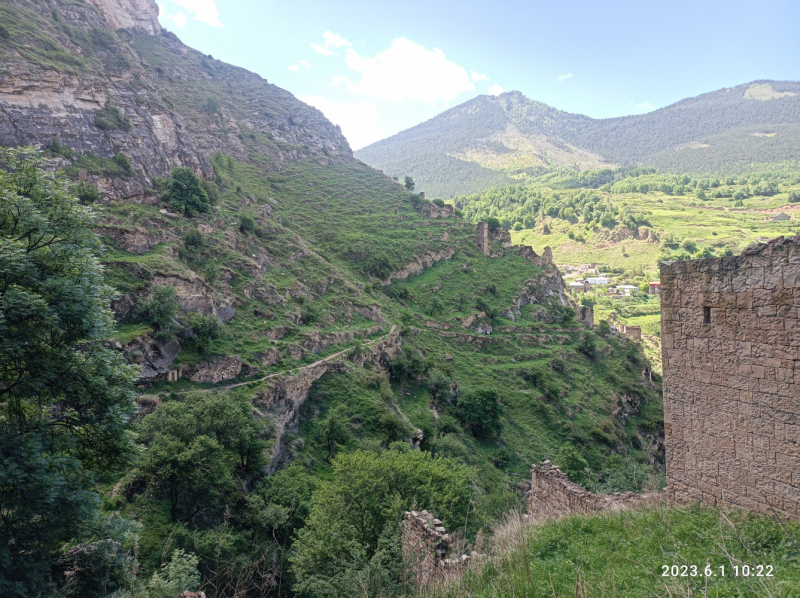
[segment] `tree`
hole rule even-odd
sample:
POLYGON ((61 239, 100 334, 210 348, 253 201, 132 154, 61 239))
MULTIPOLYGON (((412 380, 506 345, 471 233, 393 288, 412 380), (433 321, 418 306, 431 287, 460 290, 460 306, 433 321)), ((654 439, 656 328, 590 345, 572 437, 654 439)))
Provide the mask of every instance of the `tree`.
POLYGON ((487 226, 490 233, 495 233, 500 230, 501 224, 498 218, 490 217, 486 219, 487 226))
POLYGON ((449 377, 442 372, 436 369, 432 369, 428 374, 428 379, 427 386, 429 394, 433 403, 437 405, 448 402, 452 399, 453 395, 451 391, 451 381, 449 377))
POLYGON ((155 412, 144 417, 138 426, 140 440, 147 447, 139 466, 142 478, 147 481, 148 490, 153 496, 169 500, 171 522, 190 522, 202 511, 214 512, 224 508, 224 496, 234 488, 234 475, 247 482, 263 467, 265 443, 260 438, 261 428, 252 415, 252 408, 244 395, 233 393, 206 394, 200 391, 186 394, 181 402, 173 401, 162 404, 155 412))
POLYGON ((167 199, 174 208, 189 218, 199 213, 208 213, 210 208, 210 200, 197 175, 190 168, 173 168, 168 183, 167 199))
POLYGON ((338 411, 334 410, 329 413, 325 419, 320 422, 320 437, 322 444, 327 451, 327 459, 330 461, 342 446, 346 445, 349 440, 350 436, 348 425, 348 418, 338 411))
POLYGON ((474 436, 481 438, 490 438, 497 437, 502 430, 501 418, 503 411, 497 390, 492 389, 483 389, 466 393, 458 399, 457 409, 457 416, 471 431, 474 436))
POLYGON ((214 341, 220 337, 222 330, 220 322, 218 318, 212 315, 204 315, 198 312, 191 312, 184 317, 186 324, 194 335, 193 341, 201 353, 206 352, 214 341))
POLYGON ((125 364, 121 354, 105 347, 102 341, 110 336, 113 320, 109 305, 115 291, 103 282, 103 271, 97 256, 101 245, 92 230, 96 214, 69 193, 67 182, 41 169, 42 159, 33 149, 0 149, 0 511, 3 521, 0 531, 0 595, 10 597, 52 594, 51 573, 66 542, 79 543, 89 536, 88 523, 97 518, 100 499, 91 489, 93 482, 124 464, 132 453, 131 436, 126 432, 128 419, 132 412, 136 369, 125 364))
POLYGON ((413 191, 415 186, 415 184, 411 176, 405 176, 404 183, 404 185, 407 191, 413 191))
MULTIPOLYGON (((311 513, 304 528, 297 533, 296 550, 291 559, 297 580, 294 588, 299 596, 329 597, 358 595, 358 572, 369 566, 373 557, 399 541, 399 525, 403 512, 420 505, 440 516, 449 528, 460 529, 466 524, 473 472, 456 460, 445 458, 434 458, 425 451, 389 450, 379 453, 359 451, 339 454, 333 461, 333 472, 329 481, 314 492, 311 513)), ((399 583, 402 571, 390 570, 389 575, 395 583, 399 583)))
POLYGON ((170 285, 156 285, 151 288, 151 297, 142 306, 150 321, 157 331, 167 335, 172 333, 172 322, 179 310, 174 287, 170 285))
POLYGON ((689 253, 692 254, 696 252, 697 248, 696 242, 692 239, 686 238, 681 242, 681 247, 689 253))

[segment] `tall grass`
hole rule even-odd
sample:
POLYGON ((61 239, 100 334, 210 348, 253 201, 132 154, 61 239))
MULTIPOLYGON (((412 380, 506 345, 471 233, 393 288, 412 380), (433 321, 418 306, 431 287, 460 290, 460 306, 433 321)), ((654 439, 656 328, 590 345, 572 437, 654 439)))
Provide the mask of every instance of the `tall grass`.
POLYGON ((475 562, 461 578, 445 580, 421 589, 417 596, 447 598, 491 598, 631 597, 746 597, 787 598, 800 596, 800 524, 785 522, 763 515, 726 512, 699 506, 676 508, 658 504, 640 510, 570 517, 527 526, 519 514, 510 514, 495 527, 488 554, 475 562), (664 567, 688 567, 687 576, 663 576, 664 567), (752 570, 748 578, 741 574, 745 564, 752 570), (704 571, 708 564, 715 575, 706 578, 704 571), (757 576, 759 565, 764 566, 764 576, 757 576), (766 577, 766 566, 771 566, 773 575, 766 577), (691 576, 691 566, 697 567, 697 576, 691 576))

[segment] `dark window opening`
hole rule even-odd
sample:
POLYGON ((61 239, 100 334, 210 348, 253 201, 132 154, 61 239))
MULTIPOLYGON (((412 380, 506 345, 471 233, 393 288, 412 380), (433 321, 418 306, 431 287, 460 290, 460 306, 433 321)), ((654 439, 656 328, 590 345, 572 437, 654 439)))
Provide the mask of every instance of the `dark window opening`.
POLYGON ((711 322, 711 308, 709 307, 704 307, 703 310, 703 320, 705 324, 710 324, 711 322))

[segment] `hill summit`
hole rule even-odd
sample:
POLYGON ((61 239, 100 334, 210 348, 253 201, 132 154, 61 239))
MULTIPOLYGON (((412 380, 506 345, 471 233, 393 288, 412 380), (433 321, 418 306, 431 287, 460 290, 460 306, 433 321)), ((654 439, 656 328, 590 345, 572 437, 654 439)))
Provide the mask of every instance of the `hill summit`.
POLYGON ((449 110, 426 122, 355 152, 356 157, 392 176, 410 175, 429 195, 444 198, 474 193, 518 179, 557 170, 589 170, 608 167, 648 165, 675 172, 690 172, 731 169, 743 163, 766 163, 800 159, 800 83, 788 81, 758 81, 699 95, 649 113, 608 119, 598 119, 562 111, 513 91, 496 96, 482 95, 449 110))

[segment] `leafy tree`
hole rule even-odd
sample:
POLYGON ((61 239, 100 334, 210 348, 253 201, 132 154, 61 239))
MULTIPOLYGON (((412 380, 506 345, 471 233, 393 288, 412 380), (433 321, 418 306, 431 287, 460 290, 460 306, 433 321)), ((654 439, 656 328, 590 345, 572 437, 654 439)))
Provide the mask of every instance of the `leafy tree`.
POLYGON ((243 215, 240 219, 239 229, 242 233, 247 234, 252 234, 256 230, 255 220, 251 216, 247 215, 243 215))
POLYGON ((213 315, 204 315, 198 312, 190 312, 184 318, 186 324, 194 335, 193 342, 201 353, 206 352, 214 342, 221 336, 222 328, 219 319, 213 315))
POLYGON ((502 429, 501 418, 503 411, 498 392, 493 389, 483 389, 465 393, 457 402, 457 416, 471 431, 474 436, 481 438, 492 438, 498 436, 502 429))
POLYGON ((405 176, 404 183, 404 185, 407 191, 413 191, 415 186, 413 179, 409 176, 405 176))
POLYGON ((501 226, 499 219, 492 217, 486 219, 487 226, 490 233, 495 233, 500 230, 501 226))
POLYGON ((210 208, 209 198, 196 174, 190 168, 174 168, 171 173, 168 185, 167 199, 173 207, 187 217, 191 217, 199 213, 208 213, 210 208))
POLYGON ((173 598, 180 595, 184 591, 193 591, 198 588, 200 581, 200 575, 198 570, 199 558, 195 555, 185 553, 182 549, 178 549, 173 552, 169 563, 165 563, 160 570, 154 573, 148 585, 148 598, 173 598))
POLYGON ((151 290, 151 298, 142 305, 150 321, 157 331, 165 335, 171 334, 173 327, 172 321, 177 314, 179 310, 174 287, 161 285, 154 285, 151 290))
POLYGON ((307 302, 301 307, 301 320, 303 324, 308 326, 321 321, 324 316, 323 310, 318 304, 307 302))
POLYGON ((82 204, 92 204, 102 200, 103 194, 99 192, 96 186, 90 182, 81 180, 73 188, 73 192, 82 204))
POLYGON ((320 439, 327 452, 327 459, 331 460, 336 454, 341 447, 347 444, 350 438, 350 434, 348 426, 349 423, 348 418, 339 411, 333 410, 321 421, 319 426, 320 432, 320 439))
MULTIPOLYGON (((386 558, 385 551, 399 540, 399 522, 404 511, 420 505, 442 516, 449 528, 462 528, 466 521, 472 475, 471 470, 451 458, 434 459, 428 452, 388 450, 381 453, 358 451, 338 455, 333 461, 333 473, 329 481, 313 494, 313 505, 306 526, 298 532, 292 562, 297 581, 294 588, 299 596, 329 597, 357 595, 357 572, 366 570, 377 554, 386 558)), ((384 565, 374 570, 387 575, 394 584, 399 583, 402 571, 384 565)), ((398 551, 388 561, 400 562, 402 558, 398 551)))
POLYGON ((692 254, 696 252, 697 248, 696 242, 692 239, 686 238, 681 242, 681 247, 689 253, 692 254))
POLYGON ((444 310, 444 305, 438 297, 433 297, 429 303, 427 307, 428 312, 431 316, 439 314, 444 310))
POLYGON ((596 338, 594 333, 588 330, 583 332, 577 345, 579 351, 591 359, 595 359, 597 355, 596 350, 596 338))
POLYGON ((191 522, 200 513, 218 511, 224 508, 224 496, 233 490, 235 476, 247 482, 263 467, 265 443, 260 437, 261 428, 253 417, 252 409, 246 396, 236 393, 221 393, 209 394, 198 391, 186 394, 181 402, 173 401, 162 404, 155 412, 144 417, 138 426, 139 436, 146 448, 140 464, 140 474, 152 496, 168 500, 171 522, 191 522))
POLYGON ((51 574, 66 543, 82 541, 89 536, 88 524, 98 515, 99 497, 91 490, 92 482, 123 465, 131 454, 131 437, 126 431, 128 417, 133 413, 133 385, 137 376, 136 369, 125 365, 121 355, 105 347, 102 341, 108 338, 114 321, 108 306, 115 292, 103 282, 103 271, 97 256, 101 245, 91 229, 96 215, 69 193, 67 182, 41 169, 42 158, 32 149, 0 149, 0 390, 0 511, 4 525, 0 526, 0 595, 11 597, 52 595, 51 574))
POLYGON ((444 403, 449 403, 453 396, 451 390, 451 381, 449 377, 442 372, 436 369, 432 369, 428 374, 428 379, 427 386, 429 394, 433 403, 438 405, 444 403))
POLYGON ((586 480, 589 470, 589 466, 586 460, 571 443, 565 443, 560 448, 557 455, 554 459, 554 463, 560 467, 564 473, 568 475, 572 481, 580 484, 586 480))

